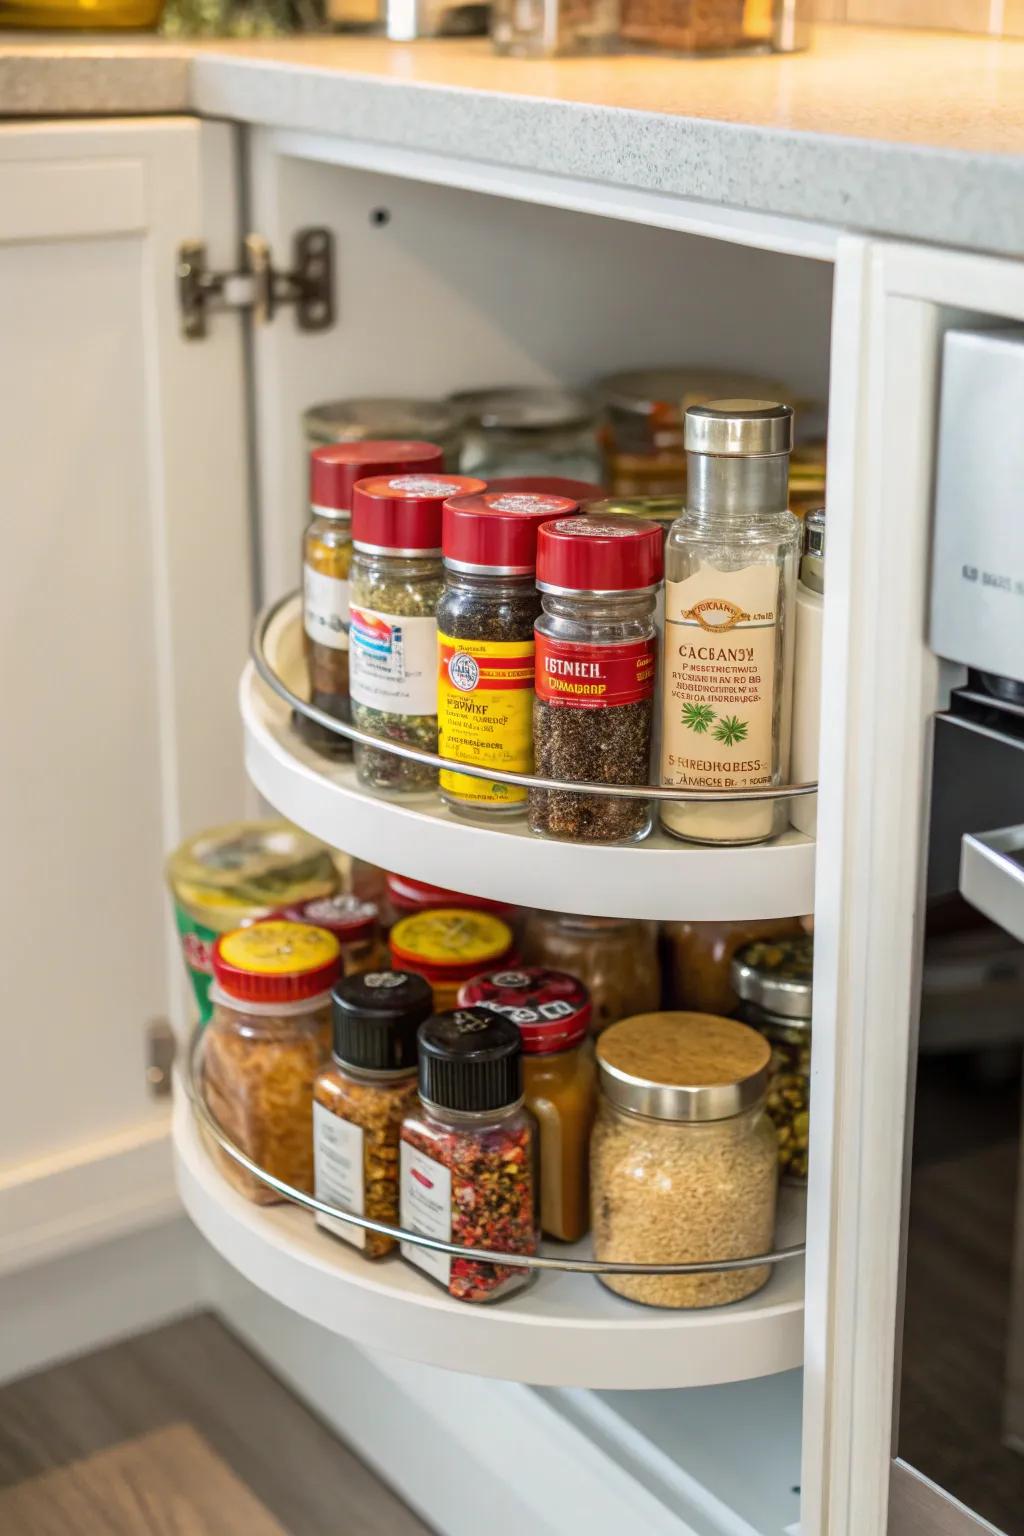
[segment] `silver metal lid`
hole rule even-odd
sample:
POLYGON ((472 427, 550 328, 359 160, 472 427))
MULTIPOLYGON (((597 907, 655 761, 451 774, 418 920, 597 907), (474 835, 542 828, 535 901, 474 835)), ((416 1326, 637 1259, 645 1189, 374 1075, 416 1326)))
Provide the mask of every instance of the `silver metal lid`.
POLYGON ((789 406, 765 400, 739 399, 722 399, 687 408, 684 425, 684 445, 687 452, 716 456, 747 457, 765 457, 789 454, 793 443, 793 409, 789 406))
POLYGON ((489 389, 463 391, 449 396, 449 402, 459 409, 468 425, 485 431, 521 433, 539 433, 555 429, 587 426, 593 421, 596 413, 593 399, 578 392, 548 387, 511 386, 489 389))
POLYGON ((408 397, 359 397, 322 403, 308 408, 303 415, 304 432, 309 441, 317 444, 384 439, 447 440, 461 433, 462 415, 458 407, 448 401, 408 397))
POLYGON ((803 550, 805 555, 821 559, 825 557, 826 534, 826 514, 824 508, 818 508, 807 513, 804 522, 804 535, 803 550))
POLYGON ((598 1037, 596 1053, 602 1091, 613 1104, 630 1113, 672 1122, 706 1122, 728 1119, 756 1106, 766 1095, 771 1051, 764 1037, 742 1023, 714 1015, 683 1012, 661 1012, 636 1016, 616 1023, 598 1037))
POLYGON ((758 940, 744 946, 734 956, 731 966, 731 983, 739 997, 773 1015, 789 1019, 796 1023, 809 1023, 812 1013, 813 937, 805 934, 773 940, 758 940))

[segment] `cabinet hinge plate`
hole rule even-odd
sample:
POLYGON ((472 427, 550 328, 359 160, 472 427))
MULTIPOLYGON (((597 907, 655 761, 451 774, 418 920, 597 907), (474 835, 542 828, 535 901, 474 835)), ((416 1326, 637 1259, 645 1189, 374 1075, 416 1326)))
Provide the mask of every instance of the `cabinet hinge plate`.
POLYGON ((249 234, 243 243, 239 269, 229 272, 210 269, 204 242, 184 242, 178 248, 176 273, 182 333, 189 340, 206 336, 209 314, 232 309, 247 309, 259 324, 269 323, 282 305, 294 305, 297 325, 302 330, 319 333, 334 324, 334 247, 332 231, 322 226, 301 229, 294 235, 292 268, 282 271, 274 267, 268 241, 256 234, 249 234))

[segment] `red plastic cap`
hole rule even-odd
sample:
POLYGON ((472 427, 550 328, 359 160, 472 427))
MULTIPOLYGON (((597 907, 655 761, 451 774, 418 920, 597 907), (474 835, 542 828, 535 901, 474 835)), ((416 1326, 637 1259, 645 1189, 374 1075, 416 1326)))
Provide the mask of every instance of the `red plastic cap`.
POLYGON ((515 911, 514 906, 490 899, 454 892, 431 884, 395 874, 387 873, 385 879, 388 894, 396 911, 407 913, 452 907, 488 911, 503 917, 515 911))
POLYGON ((474 478, 441 473, 434 469, 429 474, 409 473, 379 475, 361 480, 354 490, 352 505, 352 538, 355 545, 364 548, 412 551, 418 553, 441 553, 442 506, 449 497, 479 493, 486 489, 486 482, 474 478))
POLYGON ((233 999, 262 1003, 288 1003, 316 997, 330 990, 341 971, 341 949, 335 935, 320 927, 272 918, 220 935, 214 945, 212 957, 213 975, 225 994, 233 999))
POLYGON ((443 451, 434 444, 424 441, 392 439, 349 442, 316 447, 310 454, 310 500, 313 506, 343 512, 351 511, 354 487, 358 481, 374 475, 412 473, 435 473, 443 469, 443 451))
POLYGON ((320 927, 335 936, 344 945, 372 935, 378 922, 378 909, 375 903, 363 900, 351 893, 340 893, 334 895, 313 898, 285 909, 280 915, 288 921, 320 927))
POLYGON ((663 575, 663 533, 659 525, 653 522, 614 515, 582 515, 574 518, 562 518, 543 524, 538 534, 537 555, 537 581, 542 590, 618 592, 654 587, 663 575))
POLYGON ((560 476, 528 475, 493 478, 488 480, 488 490, 495 492, 530 492, 564 497, 581 505, 594 501, 606 500, 609 494, 606 488, 595 483, 560 476))
POLYGON ((577 502, 562 496, 535 492, 495 492, 492 488, 480 494, 457 496, 445 501, 443 511, 442 545, 445 561, 457 568, 483 569, 510 574, 532 574, 535 568, 538 528, 548 520, 573 516, 579 511, 577 502))
POLYGON ((499 1011, 519 1027, 524 1054, 546 1054, 568 1049, 580 1043, 586 1034, 592 1011, 589 992, 580 980, 568 973, 540 967, 519 967, 482 974, 465 983, 459 990, 458 1003, 460 1007, 478 1006, 499 1011))

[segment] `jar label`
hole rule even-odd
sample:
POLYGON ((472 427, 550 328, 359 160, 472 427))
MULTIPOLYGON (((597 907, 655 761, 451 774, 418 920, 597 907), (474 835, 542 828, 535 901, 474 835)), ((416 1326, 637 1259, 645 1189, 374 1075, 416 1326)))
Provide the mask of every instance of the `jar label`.
POLYGON ((435 716, 437 711, 436 678, 436 620, 432 617, 411 617, 390 615, 353 604, 350 609, 350 692, 353 700, 366 707, 400 715, 435 716))
POLYGON ((589 709, 620 706, 648 699, 653 695, 656 670, 656 643, 654 638, 609 645, 588 644, 554 639, 538 632, 536 639, 535 685, 537 697, 550 705, 589 709))
MULTIPOLYGON (((438 633, 438 707, 439 751, 442 756, 516 772, 532 771, 532 719, 534 668, 534 642, 462 640, 438 633)), ((441 787, 467 803, 504 805, 526 803, 526 789, 443 770, 440 775, 441 787)))
MULTIPOLYGON (((313 1102, 314 1169, 315 1173, 314 1191, 317 1198, 358 1215, 365 1214, 364 1147, 364 1130, 334 1114, 319 1102, 313 1102)), ((366 1230, 317 1212, 317 1224, 361 1250, 366 1247, 366 1230)))
POLYGON ((304 567, 304 628, 309 639, 318 644, 340 650, 348 649, 350 582, 315 571, 307 563, 304 567))
MULTIPOLYGON (((400 1201, 401 1225, 411 1231, 447 1242, 451 1241, 452 1217, 452 1179, 450 1170, 403 1140, 400 1147, 400 1201)), ((451 1260, 449 1255, 403 1241, 400 1246, 401 1256, 447 1286, 450 1280, 451 1260)))

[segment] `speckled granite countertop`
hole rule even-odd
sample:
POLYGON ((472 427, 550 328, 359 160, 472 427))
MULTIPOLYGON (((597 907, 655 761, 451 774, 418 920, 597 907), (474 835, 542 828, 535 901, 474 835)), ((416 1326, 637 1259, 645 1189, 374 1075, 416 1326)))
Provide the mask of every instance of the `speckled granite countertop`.
POLYGON ((923 32, 822 27, 808 55, 700 61, 638 57, 527 62, 496 58, 485 40, 391 44, 381 40, 333 37, 181 45, 158 40, 4 34, 0 39, 0 116, 102 115, 184 111, 323 133, 669 194, 906 238, 1024 256, 1024 43, 923 32))

